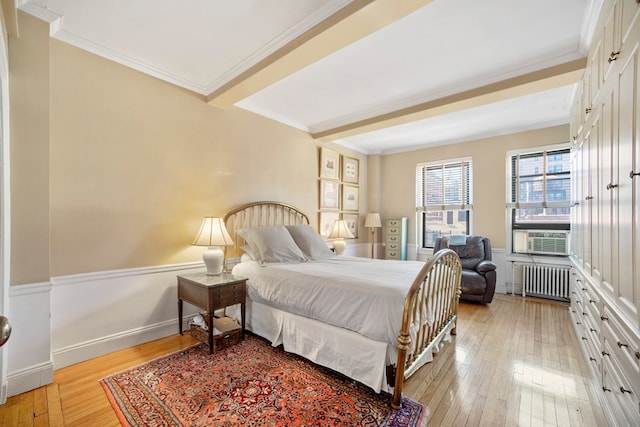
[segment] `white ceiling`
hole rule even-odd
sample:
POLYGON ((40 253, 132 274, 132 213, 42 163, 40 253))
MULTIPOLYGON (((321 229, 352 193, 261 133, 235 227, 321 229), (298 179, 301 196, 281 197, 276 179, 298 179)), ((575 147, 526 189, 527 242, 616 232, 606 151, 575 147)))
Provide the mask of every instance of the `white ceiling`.
POLYGON ((539 72, 580 62, 588 50, 593 26, 603 0, 401 0, 377 0, 373 2, 362 0, 152 0, 22 0, 20 8, 51 23, 51 36, 206 96, 214 108, 237 106, 293 126, 324 140, 332 140, 365 153, 391 153, 567 123, 577 71, 539 72), (409 3, 422 5, 415 10, 399 11, 409 3), (524 75, 524 82, 508 83, 524 75))

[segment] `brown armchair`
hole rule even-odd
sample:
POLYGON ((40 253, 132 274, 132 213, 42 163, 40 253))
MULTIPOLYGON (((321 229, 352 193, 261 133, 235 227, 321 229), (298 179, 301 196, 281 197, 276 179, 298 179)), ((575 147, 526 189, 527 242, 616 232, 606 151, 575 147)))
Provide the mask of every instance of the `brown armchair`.
POLYGON ((451 236, 444 236, 436 239, 434 246, 434 253, 445 248, 449 248, 455 251, 461 259, 462 269, 461 292, 460 300, 488 303, 492 301, 495 292, 496 280, 496 264, 492 262, 491 244, 489 239, 481 236, 462 236, 455 235, 451 236))

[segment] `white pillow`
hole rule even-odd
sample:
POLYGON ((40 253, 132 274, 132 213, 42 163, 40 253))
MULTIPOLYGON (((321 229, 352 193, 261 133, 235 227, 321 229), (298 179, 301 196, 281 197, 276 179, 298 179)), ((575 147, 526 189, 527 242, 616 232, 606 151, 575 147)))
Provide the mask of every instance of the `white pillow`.
POLYGON ((285 226, 302 252, 310 259, 322 259, 335 256, 335 253, 331 251, 327 244, 322 239, 313 227, 307 224, 300 224, 298 225, 293 225, 285 226))
POLYGON ((244 239, 254 252, 253 254, 256 260, 264 263, 287 262, 295 262, 306 261, 306 258, 289 233, 284 226, 274 226, 270 227, 262 227, 243 229, 237 230, 237 233, 244 239))

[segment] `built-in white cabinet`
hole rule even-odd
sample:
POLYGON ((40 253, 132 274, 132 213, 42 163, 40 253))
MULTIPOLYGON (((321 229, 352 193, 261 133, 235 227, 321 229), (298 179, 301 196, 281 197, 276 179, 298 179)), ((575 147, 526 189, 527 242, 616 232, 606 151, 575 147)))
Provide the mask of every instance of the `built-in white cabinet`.
POLYGON ((573 105, 571 129, 573 139, 572 156, 572 240, 571 259, 573 264, 571 298, 571 317, 586 360, 598 385, 605 411, 612 425, 640 425, 640 175, 640 93, 640 0, 605 0, 591 47, 581 85, 573 105))

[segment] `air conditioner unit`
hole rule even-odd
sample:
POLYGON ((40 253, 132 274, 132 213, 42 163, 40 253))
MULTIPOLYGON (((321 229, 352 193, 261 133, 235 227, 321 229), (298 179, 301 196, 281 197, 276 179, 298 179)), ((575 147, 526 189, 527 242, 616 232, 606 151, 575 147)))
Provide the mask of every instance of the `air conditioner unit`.
POLYGON ((513 235, 513 253, 535 254, 550 255, 560 255, 564 256, 569 255, 569 231, 565 230, 514 230, 513 235))

